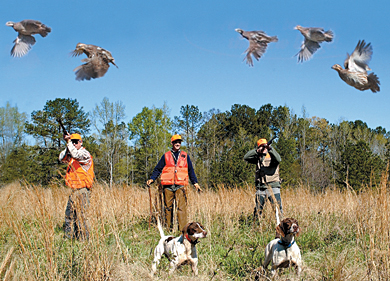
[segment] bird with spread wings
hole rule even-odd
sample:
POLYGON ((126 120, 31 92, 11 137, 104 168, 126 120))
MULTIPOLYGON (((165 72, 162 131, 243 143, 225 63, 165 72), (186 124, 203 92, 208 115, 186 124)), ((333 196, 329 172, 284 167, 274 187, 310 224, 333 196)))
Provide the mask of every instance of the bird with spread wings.
POLYGON ((51 28, 43 24, 39 21, 35 20, 23 20, 19 22, 8 21, 5 25, 12 27, 18 34, 17 38, 13 41, 14 45, 11 51, 11 56, 16 57, 21 57, 27 54, 36 42, 35 38, 31 35, 39 34, 43 37, 45 37, 51 32, 51 28))
POLYGON ((82 60, 82 62, 86 62, 74 69, 76 76, 76 80, 80 81, 93 79, 103 77, 110 67, 109 63, 113 64, 118 68, 112 55, 109 51, 95 45, 89 44, 78 43, 75 50, 72 52, 72 56, 78 56, 84 53, 88 57, 82 60))
POLYGON ((278 40, 277 36, 268 36, 265 32, 261 31, 245 31, 241 29, 238 28, 234 30, 239 33, 245 38, 249 41, 249 46, 247 50, 245 51, 246 53, 246 62, 249 66, 253 66, 253 64, 252 55, 258 61, 261 57, 266 51, 269 42, 277 42, 278 40))
POLYGON ((368 63, 371 59, 373 53, 373 49, 370 43, 366 44, 364 40, 359 40, 359 41, 355 49, 351 55, 347 54, 347 58, 344 62, 344 69, 338 64, 333 65, 332 68, 337 71, 341 79, 351 86, 361 91, 370 89, 374 93, 381 91, 379 85, 380 85, 379 78, 373 72, 367 75, 367 71, 371 70, 368 65, 368 63))

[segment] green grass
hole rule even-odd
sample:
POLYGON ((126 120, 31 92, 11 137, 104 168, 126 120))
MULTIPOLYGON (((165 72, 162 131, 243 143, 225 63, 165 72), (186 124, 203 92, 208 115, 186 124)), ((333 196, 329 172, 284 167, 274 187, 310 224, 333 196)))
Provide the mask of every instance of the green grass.
MULTIPOLYGON (((89 212, 91 231, 89 242, 65 239, 63 229, 65 205, 70 191, 65 186, 51 189, 13 184, 0 189, 0 278, 8 280, 152 280, 149 276, 153 257, 152 252, 159 240, 159 233, 154 223, 149 229, 149 200, 147 190, 136 187, 116 187, 110 189, 100 184, 93 190, 89 212)), ((389 216, 389 200, 385 185, 377 189, 365 191, 357 194, 346 191, 330 190, 325 193, 311 193, 310 188, 286 189, 281 191, 285 217, 295 217, 299 222, 302 232, 297 241, 301 251, 304 264, 301 276, 297 276, 294 269, 286 269, 279 272, 275 280, 386 280, 390 278, 388 253, 389 249, 388 220, 389 216)), ((254 189, 225 190, 221 188, 217 191, 206 190, 202 195, 189 191, 189 220, 199 221, 207 228, 208 236, 197 245, 199 260, 199 277, 195 280, 254 280, 256 273, 261 267, 264 257, 264 248, 275 236, 275 218, 271 207, 267 205, 261 219, 253 223, 254 189)), ((163 257, 155 278, 162 280, 194 280, 190 266, 182 266, 172 276, 168 275, 169 261, 163 257)), ((267 273, 260 276, 260 280, 268 280, 267 273)))

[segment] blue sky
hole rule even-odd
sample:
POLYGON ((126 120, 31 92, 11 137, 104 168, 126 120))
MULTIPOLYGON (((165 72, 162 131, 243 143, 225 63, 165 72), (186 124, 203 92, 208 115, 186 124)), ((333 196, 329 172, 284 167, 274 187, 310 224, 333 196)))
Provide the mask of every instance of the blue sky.
POLYGON ((165 102, 171 110, 171 117, 178 115, 182 105, 197 105, 202 112, 215 108, 223 111, 230 110, 232 104, 245 104, 257 109, 270 102, 273 106, 285 105, 301 116, 302 106, 306 108, 306 115, 325 118, 332 123, 337 123, 341 120, 362 120, 372 128, 381 126, 390 131, 390 99, 389 86, 390 70, 389 5, 387 1, 244 1, 104 1, 94 0, 72 1, 22 1, 15 0, 4 3, 0 13, 0 31, 1 107, 8 101, 29 115, 34 110, 42 109, 47 100, 59 98, 76 98, 85 111, 90 111, 106 97, 112 102, 121 100, 126 107, 127 122, 145 107, 161 107, 165 102), (331 67, 335 63, 342 65, 348 53, 353 51, 360 38, 372 43, 374 53, 369 65, 381 81, 381 91, 375 94, 370 91, 361 92, 343 82, 331 67), (119 68, 111 67, 103 78, 80 82, 75 80, 73 69, 81 64, 83 56, 73 58, 69 54, 79 42, 98 45, 111 51, 119 68), (51 27, 53 31, 45 39, 36 34, 37 42, 27 56, 13 59, 9 54, 17 34, 11 27, 4 26, 7 21, 20 21, 24 19, 36 19, 51 27), (323 43, 321 48, 310 61, 298 65, 296 55, 304 38, 299 31, 293 29, 298 24, 304 26, 322 27, 335 33, 335 40, 331 43, 323 43), (278 35, 279 42, 270 44, 264 56, 251 69, 243 61, 248 42, 234 31, 235 27, 247 30, 262 30, 271 36, 278 35))

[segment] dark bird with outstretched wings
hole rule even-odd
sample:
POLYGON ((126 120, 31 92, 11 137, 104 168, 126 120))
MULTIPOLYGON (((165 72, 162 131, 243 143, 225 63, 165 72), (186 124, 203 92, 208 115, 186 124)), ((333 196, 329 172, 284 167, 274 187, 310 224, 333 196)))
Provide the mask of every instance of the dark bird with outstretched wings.
POLYGON ((245 31, 241 29, 238 28, 234 30, 239 33, 245 38, 249 41, 249 46, 247 50, 245 51, 246 53, 246 62, 249 66, 253 66, 253 63, 252 56, 257 60, 259 60, 266 51, 267 47, 270 42, 278 42, 278 40, 277 36, 268 36, 265 32, 261 31, 245 31))
POLYGON ((89 44, 78 43, 75 50, 72 52, 72 56, 78 56, 84 53, 88 57, 82 60, 82 62, 86 62, 74 69, 76 76, 76 80, 80 81, 93 79, 103 77, 110 67, 109 63, 113 64, 118 68, 112 55, 109 51, 102 48, 98 46, 89 44))
POLYGON ((35 20, 22 20, 24 21, 16 22, 8 21, 5 25, 12 27, 18 34, 17 38, 13 41, 14 45, 11 51, 11 55, 15 57, 21 57, 27 54, 31 48, 36 42, 35 38, 31 35, 39 34, 43 37, 45 37, 51 32, 51 28, 43 24, 39 21, 35 20))
POLYGON ((303 62, 309 60, 313 55, 320 47, 320 43, 324 42, 332 42, 334 35, 331 30, 326 31, 322 28, 318 28, 308 27, 308 28, 297 25, 294 29, 299 30, 304 37, 304 41, 301 46, 301 50, 297 54, 298 58, 298 62, 303 62))

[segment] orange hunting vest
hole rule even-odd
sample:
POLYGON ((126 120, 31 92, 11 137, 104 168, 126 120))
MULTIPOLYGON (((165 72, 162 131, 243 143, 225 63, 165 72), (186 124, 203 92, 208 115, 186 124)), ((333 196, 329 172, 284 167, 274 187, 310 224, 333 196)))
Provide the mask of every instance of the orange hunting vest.
POLYGON ((78 161, 72 158, 68 165, 67 171, 65 179, 66 185, 67 185, 73 189, 79 189, 87 187, 88 189, 92 186, 94 178, 94 165, 93 160, 91 155, 91 165, 87 172, 82 168, 78 161))
POLYGON ((165 166, 163 169, 161 176, 161 185, 172 185, 174 184, 179 185, 188 185, 188 173, 187 152, 180 152, 176 165, 171 151, 165 152, 165 166))

